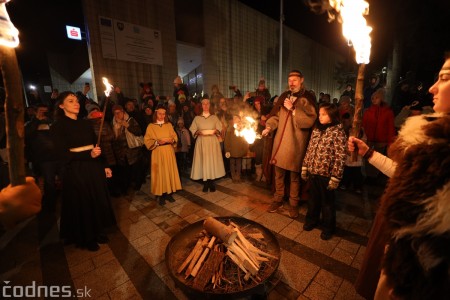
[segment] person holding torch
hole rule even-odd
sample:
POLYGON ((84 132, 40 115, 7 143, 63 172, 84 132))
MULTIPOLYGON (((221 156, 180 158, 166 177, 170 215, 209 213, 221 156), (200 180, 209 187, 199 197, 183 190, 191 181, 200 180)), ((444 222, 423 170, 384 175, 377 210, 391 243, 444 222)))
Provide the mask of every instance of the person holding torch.
POLYGON ((6 152, 1 158, 8 160, 10 185, 0 191, 0 222, 8 229, 13 227, 18 223, 38 213, 41 209, 41 193, 33 178, 25 176, 24 145, 24 112, 22 86, 21 78, 14 48, 19 45, 18 31, 12 23, 6 10, 5 3, 10 0, 0 0, 0 18, 1 22, 0 33, 0 63, 5 91, 6 96, 5 107, 5 114, 6 152))
POLYGON ((60 230, 60 236, 66 244, 74 243, 81 248, 86 248, 91 251, 97 251, 99 247, 98 243, 107 243, 106 229, 116 223, 109 196, 106 179, 112 176, 111 170, 104 167, 104 162, 101 158, 101 149, 97 144, 97 137, 89 120, 79 119, 80 104, 75 94, 69 91, 60 93, 56 106, 56 121, 50 130, 58 158, 62 163, 63 167, 62 181, 63 185, 60 230))
POLYGON ((389 149, 389 158, 370 148, 361 140, 351 136, 348 142, 349 150, 357 152, 391 179, 381 200, 381 207, 375 218, 370 237, 355 288, 358 293, 368 299, 443 299, 447 299, 450 294, 450 220, 449 215, 450 205, 450 51, 445 54, 445 60, 436 82, 428 91, 433 94, 434 114, 413 116, 409 118, 399 132, 398 137, 389 149))

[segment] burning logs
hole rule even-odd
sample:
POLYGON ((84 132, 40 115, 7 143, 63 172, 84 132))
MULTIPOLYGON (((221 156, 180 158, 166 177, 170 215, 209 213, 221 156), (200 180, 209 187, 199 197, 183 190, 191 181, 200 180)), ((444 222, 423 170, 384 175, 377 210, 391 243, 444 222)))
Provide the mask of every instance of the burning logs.
POLYGON ((181 262, 175 272, 180 275, 184 272, 183 276, 187 284, 192 286, 194 289, 202 291, 215 289, 220 290, 241 290, 250 285, 257 285, 267 278, 267 272, 273 273, 275 269, 273 265, 278 265, 279 257, 266 252, 267 245, 264 241, 264 235, 260 232, 242 232, 243 228, 232 221, 227 225, 213 218, 209 217, 203 222, 203 230, 188 254, 181 262))

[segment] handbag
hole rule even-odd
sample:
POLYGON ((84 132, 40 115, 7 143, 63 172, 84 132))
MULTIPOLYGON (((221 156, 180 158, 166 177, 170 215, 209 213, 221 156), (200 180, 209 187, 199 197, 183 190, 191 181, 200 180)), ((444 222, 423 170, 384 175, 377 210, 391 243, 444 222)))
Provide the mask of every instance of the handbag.
POLYGON ((144 144, 144 139, 142 135, 141 136, 137 136, 132 133, 127 129, 125 129, 125 133, 127 142, 129 148, 133 148, 142 147, 144 144))

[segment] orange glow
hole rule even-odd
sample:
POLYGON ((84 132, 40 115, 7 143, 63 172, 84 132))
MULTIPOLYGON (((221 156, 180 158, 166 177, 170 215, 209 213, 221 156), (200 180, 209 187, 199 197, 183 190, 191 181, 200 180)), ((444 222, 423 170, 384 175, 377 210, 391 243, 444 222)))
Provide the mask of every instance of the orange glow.
POLYGON ((255 119, 252 118, 248 116, 244 118, 243 117, 242 121, 239 126, 236 124, 234 125, 235 131, 235 135, 239 137, 244 137, 248 144, 253 144, 256 138, 261 138, 257 136, 256 129, 257 124, 255 119))

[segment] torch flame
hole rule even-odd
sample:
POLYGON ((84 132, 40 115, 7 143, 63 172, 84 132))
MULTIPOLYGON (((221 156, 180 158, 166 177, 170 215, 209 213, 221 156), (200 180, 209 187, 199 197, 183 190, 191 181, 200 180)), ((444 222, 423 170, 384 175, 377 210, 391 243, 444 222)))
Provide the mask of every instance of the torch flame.
POLYGON ((14 26, 10 19, 5 6, 5 1, 3 0, 0 3, 0 45, 2 45, 11 48, 16 48, 19 44, 19 36, 18 38, 19 33, 18 29, 14 26))
POLYGON ((337 13, 340 13, 343 25, 343 34, 353 45, 356 55, 356 62, 359 64, 368 64, 370 61, 370 57, 371 41, 370 34, 372 30, 372 27, 368 26, 364 16, 369 14, 369 2, 362 0, 329 0, 331 6, 335 9, 337 13))
POLYGON ((253 144, 256 138, 258 138, 255 128, 256 126, 256 120, 249 116, 246 116, 244 121, 239 124, 234 124, 235 131, 235 135, 239 137, 244 137, 248 144, 253 144))
POLYGON ((109 97, 111 92, 113 89, 113 85, 111 85, 106 77, 103 77, 102 79, 104 86, 105 84, 106 90, 104 92, 107 98, 108 97, 109 97))

